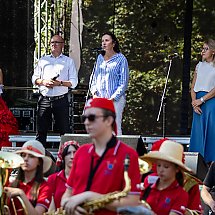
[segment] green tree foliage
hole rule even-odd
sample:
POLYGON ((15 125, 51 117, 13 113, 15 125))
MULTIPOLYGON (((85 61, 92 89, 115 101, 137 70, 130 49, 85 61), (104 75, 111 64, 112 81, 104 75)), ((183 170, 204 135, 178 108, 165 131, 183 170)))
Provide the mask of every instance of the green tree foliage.
MULTIPOLYGON (((124 133, 129 134, 141 134, 149 135, 153 134, 162 135, 162 113, 159 122, 156 121, 165 80, 169 63, 167 56, 175 52, 179 53, 181 59, 174 59, 170 73, 170 78, 168 82, 167 93, 166 118, 166 134, 180 134, 180 115, 183 61, 184 31, 185 0, 152 0, 136 0, 138 1, 128 0, 106 1, 100 0, 84 1, 83 10, 85 27, 83 35, 84 44, 83 51, 83 62, 80 76, 87 84, 96 56, 89 52, 90 48, 100 46, 101 34, 107 30, 114 31, 120 42, 122 51, 128 59, 130 68, 130 76, 129 87, 127 93, 127 104, 124 114, 123 123, 124 133)), ((199 54, 204 36, 213 36, 213 28, 211 27, 214 21, 214 2, 207 0, 201 1, 194 1, 193 9, 193 28, 192 47, 191 76, 197 61, 201 59, 199 54), (211 25, 205 24, 210 22, 211 25)), ((189 127, 191 123, 192 113, 190 109, 189 127)))

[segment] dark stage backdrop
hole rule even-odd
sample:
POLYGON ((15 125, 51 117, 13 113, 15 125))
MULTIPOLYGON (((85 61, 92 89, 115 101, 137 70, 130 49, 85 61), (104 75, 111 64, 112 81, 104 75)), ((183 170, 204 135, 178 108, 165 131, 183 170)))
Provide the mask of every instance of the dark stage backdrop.
MULTIPOLYGON (((33 1, 27 0, 17 0, 19 1, 12 0, 8 1, 0 0, 0 27, 1 31, 0 36, 0 65, 3 70, 4 78, 4 84, 7 86, 31 86, 30 77, 31 79, 33 61, 34 43, 33 16, 33 1)), ((25 99, 28 95, 27 91, 17 90, 5 90, 3 96, 7 102, 9 106, 20 105, 28 105, 27 103, 28 99, 25 99)))

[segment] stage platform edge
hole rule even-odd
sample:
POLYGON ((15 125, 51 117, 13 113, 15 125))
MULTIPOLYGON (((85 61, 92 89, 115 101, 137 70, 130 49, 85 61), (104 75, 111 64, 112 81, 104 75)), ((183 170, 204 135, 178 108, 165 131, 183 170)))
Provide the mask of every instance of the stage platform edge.
MULTIPOLYGON (((133 135, 120 135, 122 136, 117 136, 118 139, 127 144, 136 150, 139 137, 140 138, 141 138, 143 143, 144 143, 147 150, 151 150, 151 148, 154 142, 162 138, 162 136, 151 136, 133 135)), ((73 140, 78 141, 81 145, 85 143, 89 143, 92 142, 91 139, 88 134, 66 134, 61 136, 61 143, 71 140, 73 140)), ((168 139, 175 141, 184 145, 185 151, 188 149, 190 141, 190 137, 186 136, 181 137, 177 136, 167 136, 168 139)))
MULTIPOLYGON (((57 148, 59 147, 59 143, 62 143, 70 140, 74 140, 78 142, 81 144, 88 143, 92 142, 91 139, 88 134, 66 134, 61 136, 57 135, 48 135, 47 138, 47 142, 53 143, 52 144, 52 148, 57 148)), ((137 148, 137 143, 139 138, 141 138, 147 149, 150 150, 153 143, 158 140, 162 138, 162 136, 152 136, 132 135, 120 135, 122 136, 117 136, 118 139, 135 149, 137 148)), ((29 140, 35 139, 36 138, 36 134, 23 134, 21 135, 10 135, 9 137, 9 141, 12 142, 12 147, 16 147, 17 143, 23 143, 29 140)), ((167 136, 168 139, 175 141, 184 145, 186 151, 188 150, 186 150, 189 146, 190 141, 190 137, 186 136, 167 136)))

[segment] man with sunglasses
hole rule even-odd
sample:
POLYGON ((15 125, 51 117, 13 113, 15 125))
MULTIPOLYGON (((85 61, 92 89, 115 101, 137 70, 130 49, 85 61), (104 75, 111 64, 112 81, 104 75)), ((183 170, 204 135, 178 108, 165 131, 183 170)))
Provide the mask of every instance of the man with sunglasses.
POLYGON ((98 215, 98 214, 113 215, 118 213, 116 211, 118 207, 130 205, 137 205, 138 203, 140 193, 136 185, 139 184, 141 179, 139 170, 138 157, 136 151, 119 140, 113 135, 113 131, 116 131, 115 120, 116 116, 113 101, 103 98, 90 99, 86 104, 84 114, 82 118, 86 129, 92 139, 93 143, 82 145, 78 150, 75 155, 71 172, 67 182, 67 189, 62 199, 61 204, 66 211, 67 214, 82 214, 86 213, 85 209, 81 206, 83 203, 93 199, 98 199, 107 194, 116 191, 120 192, 125 188, 124 173, 124 161, 127 155, 131 161, 128 169, 128 174, 131 180, 131 190, 126 197, 114 200, 114 201, 106 205, 104 209, 100 209, 93 214, 98 215))
POLYGON ((40 95, 39 97, 37 109, 37 134, 36 139, 39 140, 47 149, 46 139, 48 130, 50 126, 52 119, 52 114, 53 114, 57 131, 62 135, 69 132, 69 111, 68 92, 68 88, 76 88, 78 81, 77 73, 73 59, 66 56, 62 53, 64 46, 64 41, 62 37, 58 35, 54 35, 51 39, 50 43, 51 49, 51 54, 43 57, 40 59, 34 71, 32 78, 32 83, 39 86, 40 95))

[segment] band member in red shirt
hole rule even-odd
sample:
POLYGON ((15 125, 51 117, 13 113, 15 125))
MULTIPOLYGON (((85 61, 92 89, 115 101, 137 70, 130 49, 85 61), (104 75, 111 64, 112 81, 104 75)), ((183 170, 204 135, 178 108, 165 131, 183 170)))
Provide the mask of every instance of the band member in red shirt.
POLYGON ((143 194, 142 199, 146 201, 150 205, 151 209, 155 214, 160 215, 170 215, 185 214, 186 209, 188 204, 188 193, 183 189, 184 181, 184 177, 183 172, 186 171, 191 172, 191 170, 183 164, 183 146, 180 144, 169 140, 165 140, 161 145, 158 151, 152 151, 142 157, 143 160, 150 162, 156 163, 157 178, 153 184, 147 187, 143 190, 143 194))
POLYGON ((133 149, 116 138, 113 134, 113 130, 115 130, 115 111, 113 101, 103 98, 95 98, 90 100, 86 103, 83 119, 86 129, 92 139, 92 143, 82 145, 76 153, 74 159, 70 176, 67 181, 68 188, 62 198, 61 204, 65 209, 67 214, 75 214, 88 213, 81 205, 87 201, 94 199, 98 199, 105 196, 108 193, 116 191, 120 192, 125 188, 124 172, 124 161, 127 155, 130 157, 130 165, 128 169, 128 174, 131 180, 131 189, 127 196, 112 201, 106 204, 105 208, 96 210, 94 215, 102 214, 109 215, 116 214, 117 207, 128 205, 137 205, 139 200, 140 194, 139 190, 137 188, 137 184, 139 184, 141 179, 139 169, 137 152, 133 149))
MULTIPOLYGON (((35 140, 28 140, 22 147, 20 151, 19 149, 16 153, 20 154, 24 161, 19 170, 18 175, 15 180, 10 186, 3 188, 10 200, 13 196, 16 209, 14 212, 15 215, 16 213, 21 214, 18 209, 20 209, 20 203, 15 197, 19 196, 22 200, 26 208, 27 214, 36 214, 41 215, 47 211, 51 201, 51 193, 48 184, 43 177, 43 173, 47 172, 51 166, 52 162, 51 158, 45 156, 45 149, 39 141, 35 140)), ((10 205, 9 208, 13 208, 10 205)), ((11 204, 11 202, 8 203, 11 204)))
POLYGON ((74 141, 68 141, 63 144, 62 145, 59 150, 57 160, 57 165, 59 169, 58 172, 57 172, 53 174, 48 177, 48 181, 49 185, 52 190, 52 200, 51 204, 49 208, 49 211, 54 211, 58 208, 60 208, 61 199, 66 189, 66 182, 69 176, 71 169, 74 157, 74 156, 76 152, 80 146, 79 146, 78 142, 74 141))

